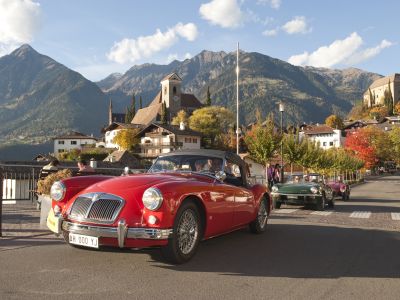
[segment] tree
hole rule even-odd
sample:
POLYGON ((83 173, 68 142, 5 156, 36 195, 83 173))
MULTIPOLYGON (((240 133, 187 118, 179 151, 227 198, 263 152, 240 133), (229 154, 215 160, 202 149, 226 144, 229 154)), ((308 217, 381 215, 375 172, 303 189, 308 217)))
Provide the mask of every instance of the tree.
POLYGON ((211 106, 211 97, 209 87, 208 85, 206 100, 206 104, 204 105, 208 106, 211 106))
POLYGON ((389 139, 390 139, 393 146, 392 149, 393 157, 397 164, 400 164, 400 127, 393 127, 393 128, 389 133, 389 139))
POLYGON ((140 140, 137 136, 138 132, 139 134, 139 129, 133 128, 135 129, 121 129, 113 139, 113 143, 117 144, 121 149, 126 150, 132 150, 136 144, 137 145, 140 141, 140 140))
POLYGON ((379 106, 372 108, 369 113, 370 117, 372 118, 379 119, 384 117, 388 115, 388 108, 385 106, 379 106))
POLYGON ((344 124, 342 119, 339 116, 335 115, 330 115, 330 116, 326 118, 325 123, 328 126, 332 128, 338 129, 342 129, 344 128, 344 124))
POLYGON ((160 118, 161 124, 167 124, 167 116, 168 112, 167 109, 166 104, 164 101, 162 104, 160 118))
POLYGON ((202 133, 205 139, 204 141, 207 143, 206 147, 213 147, 215 143, 215 138, 221 133, 227 133, 232 126, 234 122, 234 116, 232 112, 225 107, 217 106, 208 106, 195 110, 192 115, 189 119, 189 125, 190 129, 202 133))
POLYGON ((131 106, 127 107, 126 112, 125 119, 125 123, 131 123, 136 113, 136 103, 135 96, 133 93, 132 98, 131 106))
POLYGON ((258 163, 263 164, 267 169, 267 164, 269 164, 271 160, 275 155, 281 144, 281 135, 275 128, 273 117, 270 113, 267 119, 265 126, 260 124, 256 124, 246 133, 245 138, 245 142, 247 146, 248 150, 250 154, 258 163))
POLYGON ((293 172, 293 164, 296 163, 300 163, 301 159, 305 153, 307 149, 307 145, 304 139, 302 141, 298 133, 292 134, 288 134, 283 137, 283 154, 285 161, 289 163, 291 167, 291 175, 293 172))
POLYGON ((143 108, 142 103, 142 96, 140 96, 139 99, 139 109, 142 109, 143 108))
POLYGON ((400 115, 400 101, 398 102, 397 102, 394 108, 394 110, 396 114, 400 115))
POLYGON ((388 89, 385 89, 384 94, 384 103, 387 108, 389 117, 390 116, 393 115, 393 99, 390 84, 390 78, 388 84, 388 89))
POLYGON ((173 119, 171 123, 173 125, 180 125, 181 122, 185 123, 183 124, 188 124, 188 117, 186 111, 182 110, 181 109, 173 119))
POLYGON ((388 133, 376 127, 368 126, 359 130, 362 132, 368 137, 369 144, 373 147, 376 154, 377 159, 382 162, 393 159, 393 145, 388 133))
POLYGON ((370 168, 376 165, 378 161, 374 147, 370 144, 370 140, 367 134, 361 129, 353 133, 348 135, 346 139, 345 145, 345 149, 349 150, 353 155, 359 158, 364 161, 366 168, 370 168))

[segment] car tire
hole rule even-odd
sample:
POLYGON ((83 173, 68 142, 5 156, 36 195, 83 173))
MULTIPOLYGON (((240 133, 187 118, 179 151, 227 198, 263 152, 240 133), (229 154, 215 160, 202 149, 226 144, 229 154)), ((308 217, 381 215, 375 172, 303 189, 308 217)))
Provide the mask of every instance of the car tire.
POLYGON ((189 201, 183 203, 177 213, 174 222, 172 235, 168 240, 168 244, 160 249, 165 259, 174 264, 181 264, 190 260, 196 252, 202 235, 202 226, 198 209, 196 205, 193 202, 189 201))
POLYGON ((249 224, 250 230, 252 233, 259 234, 265 231, 267 226, 268 219, 269 213, 269 202, 263 197, 260 202, 260 204, 257 211, 257 215, 254 221, 253 221, 249 224))
POLYGON ((277 201, 278 200, 273 200, 273 208, 276 209, 280 209, 281 205, 281 202, 277 201))
POLYGON ((323 194, 321 198, 317 203, 316 205, 316 209, 319 211, 323 211, 325 210, 326 198, 325 194, 323 194))
POLYGON ((328 200, 328 207, 333 209, 335 206, 335 201, 333 197, 332 198, 329 202, 328 200))

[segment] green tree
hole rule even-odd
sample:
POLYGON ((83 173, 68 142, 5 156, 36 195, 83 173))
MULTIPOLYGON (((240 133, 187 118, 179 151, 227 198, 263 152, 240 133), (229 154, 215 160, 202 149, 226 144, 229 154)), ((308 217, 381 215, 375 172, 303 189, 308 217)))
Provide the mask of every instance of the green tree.
POLYGON ((277 151, 280 147, 281 143, 281 135, 276 129, 274 123, 273 116, 270 114, 267 119, 265 126, 260 124, 256 124, 246 133, 245 138, 245 142, 247 146, 248 150, 250 154, 258 163, 263 164, 267 169, 267 166, 270 162, 272 158, 276 155, 277 151))
POLYGON ((181 109, 173 119, 171 123, 173 125, 180 125, 181 122, 185 123, 183 124, 188 124, 188 117, 186 111, 182 110, 181 109))
POLYGON ((344 128, 344 124, 342 119, 339 116, 335 115, 330 115, 330 116, 326 118, 325 123, 328 126, 332 128, 338 129, 342 129, 344 128))
POLYGON ((211 97, 209 87, 208 85, 207 91, 206 102, 206 106, 211 106, 211 97))
POLYGON ((388 89, 385 89, 384 94, 384 101, 386 108, 387 106, 388 111, 388 115, 391 116, 393 115, 393 99, 390 84, 390 78, 388 84, 388 89))
POLYGON ((392 148, 393 158, 396 162, 398 164, 400 164, 400 127, 393 127, 393 128, 389 133, 389 137, 393 146, 392 148))
POLYGON ((298 133, 292 134, 294 133, 288 133, 290 134, 286 134, 283 138, 283 156, 286 162, 290 164, 291 170, 291 175, 293 172, 293 164, 296 163, 300 163, 301 160, 305 153, 307 149, 307 145, 304 139, 302 141, 298 133))
POLYGON ((136 103, 135 96, 133 93, 132 98, 131 106, 127 107, 126 112, 125 119, 125 123, 131 123, 136 113, 136 103))
POLYGON ((139 101, 139 109, 142 109, 143 108, 142 103, 142 97, 140 94, 139 101))
POLYGON ((121 149, 126 150, 132 150, 136 144, 137 145, 140 141, 140 140, 137 136, 138 132, 139 134, 139 129, 133 128, 135 129, 124 129, 120 130, 114 138, 113 143, 117 144, 121 149))
POLYGON ((214 147, 215 142, 215 138, 221 133, 227 133, 232 126, 234 122, 234 116, 232 112, 225 107, 215 106, 208 106, 195 110, 192 115, 189 119, 189 126, 191 130, 197 131, 203 134, 203 139, 207 147, 214 147))
POLYGON ((167 124, 168 118, 168 113, 166 105, 165 101, 164 103, 163 101, 161 109, 160 120, 161 124, 167 124))

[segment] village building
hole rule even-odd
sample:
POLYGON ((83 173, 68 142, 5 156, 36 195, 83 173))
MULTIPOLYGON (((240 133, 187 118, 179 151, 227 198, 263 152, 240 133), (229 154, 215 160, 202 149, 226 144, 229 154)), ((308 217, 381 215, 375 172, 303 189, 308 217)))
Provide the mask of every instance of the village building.
POLYGON ((182 123, 179 125, 172 125, 153 123, 145 127, 138 135, 140 139, 140 157, 152 159, 157 157, 163 153, 168 153, 180 149, 200 149, 201 133, 189 129, 182 123))
POLYGON ((127 129, 141 128, 141 126, 139 125, 133 124, 129 124, 117 122, 112 122, 112 123, 107 126, 107 127, 103 128, 102 132, 104 133, 104 147, 113 149, 114 148, 120 150, 121 150, 120 146, 114 142, 114 138, 117 136, 118 132, 122 130, 127 129))
POLYGON ((166 110, 166 118, 168 123, 173 119, 180 110, 186 111, 188 115, 191 115, 193 111, 203 106, 199 100, 192 94, 182 93, 181 88, 182 80, 176 73, 172 73, 163 78, 161 82, 161 89, 153 100, 148 106, 137 111, 131 123, 146 126, 152 123, 161 121, 163 106, 166 110))
POLYGON ((63 152, 67 152, 74 149, 82 150, 83 146, 95 145, 97 141, 97 140, 93 135, 89 136, 81 133, 79 132, 72 131, 67 134, 59 136, 53 138, 54 146, 54 152, 52 152, 56 155, 63 152))
POLYGON ((373 82, 365 92, 363 96, 364 105, 369 108, 376 106, 381 106, 385 104, 385 90, 387 94, 390 91, 393 102, 393 108, 396 103, 400 101, 400 74, 395 73, 395 74, 378 79, 373 82))
POLYGON ((300 137, 302 138, 306 136, 312 141, 313 141, 317 144, 322 148, 326 150, 327 149, 335 147, 336 148, 342 147, 344 144, 345 138, 342 134, 342 130, 338 129, 334 129, 328 126, 324 125, 309 125, 304 127, 300 133, 300 137))

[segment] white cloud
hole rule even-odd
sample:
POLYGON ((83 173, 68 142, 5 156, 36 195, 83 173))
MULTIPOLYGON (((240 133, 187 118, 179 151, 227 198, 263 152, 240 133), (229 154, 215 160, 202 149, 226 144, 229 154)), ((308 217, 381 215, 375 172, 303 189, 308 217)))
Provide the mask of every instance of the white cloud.
POLYGON ((268 5, 272 8, 277 9, 279 9, 281 5, 281 0, 257 0, 257 4, 264 5, 268 5))
POLYGON ((32 41, 36 32, 37 32, 40 26, 41 16, 40 4, 31 0, 0 0, 0 56, 6 54, 17 47, 24 43, 28 43, 32 41))
POLYGON ((384 49, 389 47, 393 45, 393 43, 389 41, 384 39, 385 40, 382 40, 380 44, 375 47, 371 48, 368 48, 362 51, 356 53, 349 58, 346 62, 346 64, 350 65, 354 65, 369 59, 377 55, 384 49))
POLYGON ((278 32, 278 29, 273 29, 269 30, 265 30, 262 34, 265 36, 269 37, 276 36, 278 32))
POLYGON ((243 22, 245 17, 243 12, 241 10, 239 5, 236 0, 212 0, 211 2, 207 3, 201 5, 199 11, 202 18, 210 22, 211 24, 218 25, 224 28, 234 28, 240 26, 243 22))
POLYGON ((290 21, 289 21, 284 25, 281 28, 289 34, 296 34, 301 33, 303 34, 311 32, 312 29, 308 27, 307 21, 305 17, 303 16, 298 16, 296 17, 290 21))
POLYGON ((337 40, 327 46, 322 46, 310 54, 307 51, 302 54, 291 56, 288 60, 289 63, 296 65, 308 65, 316 67, 331 67, 340 64, 355 64, 379 54, 384 48, 390 47, 392 43, 384 39, 378 46, 360 51, 358 51, 363 42, 362 38, 355 32, 342 40, 337 40))
POLYGON ((165 32, 161 32, 158 28, 155 34, 147 36, 141 36, 136 39, 130 39, 126 38, 114 44, 107 56, 109 60, 119 63, 135 62, 143 58, 152 56, 154 54, 170 47, 179 41, 179 36, 189 41, 194 41, 197 37, 198 33, 196 25, 192 23, 183 24, 178 22, 174 27, 169 29, 165 32))
POLYGON ((187 52, 186 54, 185 52, 184 59, 191 59, 192 57, 191 53, 187 52))
POLYGON ((175 60, 182 61, 186 60, 184 59, 188 59, 192 58, 192 55, 190 53, 186 53, 181 57, 179 57, 179 55, 175 53, 173 54, 169 54, 167 58, 166 63, 168 64, 175 60))

